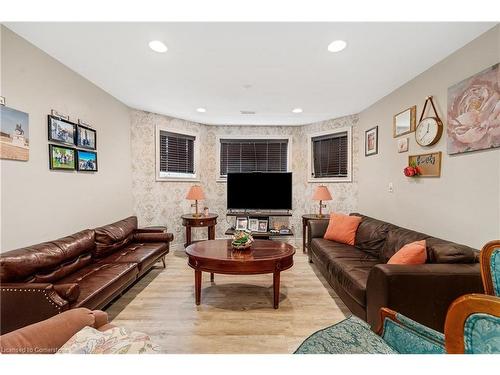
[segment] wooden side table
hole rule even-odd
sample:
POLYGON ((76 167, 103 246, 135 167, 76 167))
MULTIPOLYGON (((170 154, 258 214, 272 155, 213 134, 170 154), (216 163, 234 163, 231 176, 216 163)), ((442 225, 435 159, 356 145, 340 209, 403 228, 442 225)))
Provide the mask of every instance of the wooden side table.
POLYGON ((196 227, 208 227, 208 240, 215 240, 215 228, 217 221, 218 215, 209 213, 208 215, 202 215, 197 217, 192 214, 181 215, 182 220, 182 224, 186 229, 186 242, 183 247, 189 246, 193 242, 191 238, 191 228, 196 227))
POLYGON ((307 226, 307 225, 310 220, 323 220, 328 221, 329 219, 329 215, 323 215, 323 217, 320 217, 316 214, 304 214, 306 215, 302 215, 303 235, 303 253, 305 253, 308 251, 307 226))

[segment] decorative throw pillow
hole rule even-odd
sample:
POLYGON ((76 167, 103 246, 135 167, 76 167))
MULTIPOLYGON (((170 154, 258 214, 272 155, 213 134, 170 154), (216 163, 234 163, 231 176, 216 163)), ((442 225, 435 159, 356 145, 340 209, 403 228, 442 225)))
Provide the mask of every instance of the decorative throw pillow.
POLYGON ((425 239, 420 241, 416 241, 405 245, 398 251, 389 259, 388 264, 425 264, 427 257, 426 247, 426 243, 425 239))
POLYGON ((334 213, 330 215, 329 224, 325 233, 324 238, 325 239, 347 244, 350 245, 354 245, 356 232, 362 218, 358 216, 351 216, 340 214, 334 213))
POLYGON ((59 354, 154 354, 160 352, 160 347, 152 342, 148 336, 142 333, 136 332, 128 332, 124 327, 115 327, 102 332, 90 327, 85 327, 68 340, 57 352, 59 354))

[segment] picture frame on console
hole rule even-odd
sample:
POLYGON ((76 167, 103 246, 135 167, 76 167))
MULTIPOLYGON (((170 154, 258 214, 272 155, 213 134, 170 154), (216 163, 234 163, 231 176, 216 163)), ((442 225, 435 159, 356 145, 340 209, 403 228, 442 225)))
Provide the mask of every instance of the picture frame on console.
POLYGON ((268 230, 268 220, 258 220, 258 232, 267 232, 268 230))
POLYGON ((248 229, 248 218, 246 217, 238 217, 236 218, 236 222, 235 229, 238 230, 244 230, 248 229))
POLYGON ((257 232, 259 229, 259 220, 254 218, 249 218, 248 223, 248 230, 252 231, 253 232, 257 232))

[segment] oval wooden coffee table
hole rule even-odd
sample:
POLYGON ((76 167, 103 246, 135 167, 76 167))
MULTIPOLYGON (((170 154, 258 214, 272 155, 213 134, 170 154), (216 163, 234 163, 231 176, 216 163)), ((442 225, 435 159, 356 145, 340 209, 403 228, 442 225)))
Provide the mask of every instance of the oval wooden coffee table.
POLYGON ((279 304, 280 272, 288 269, 293 266, 293 256, 295 253, 294 247, 286 243, 269 240, 255 240, 250 249, 242 250, 234 250, 231 246, 231 240, 209 240, 192 244, 185 249, 189 259, 187 264, 195 270, 195 295, 196 305, 200 305, 201 291, 201 276, 202 272, 235 275, 247 275, 273 273, 273 280, 274 308, 277 309, 279 304))

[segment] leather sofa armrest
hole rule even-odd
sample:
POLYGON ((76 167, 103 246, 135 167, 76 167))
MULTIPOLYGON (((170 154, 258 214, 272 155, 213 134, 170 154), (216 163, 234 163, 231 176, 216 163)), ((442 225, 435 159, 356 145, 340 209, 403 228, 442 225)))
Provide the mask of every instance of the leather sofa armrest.
POLYGON ((1 334, 44 320, 60 313, 68 309, 69 303, 56 292, 53 285, 49 283, 2 283, 0 286, 0 296, 1 300, 0 309, 0 326, 1 334))
POLYGON ((139 232, 135 231, 133 237, 134 241, 139 242, 162 242, 167 243, 167 244, 173 240, 173 235, 172 233, 162 232, 139 232))
POLYGON ((330 221, 320 220, 312 220, 308 221, 308 237, 309 239, 318 238, 323 238, 328 226, 329 222, 330 221))
POLYGON ((437 264, 407 265, 381 264, 377 265, 371 270, 367 281, 366 299, 367 320, 374 330, 380 323, 379 312, 381 307, 386 307, 406 316, 432 329, 443 332, 447 309, 454 300, 460 296, 470 293, 481 293, 483 289, 479 264, 437 264))

